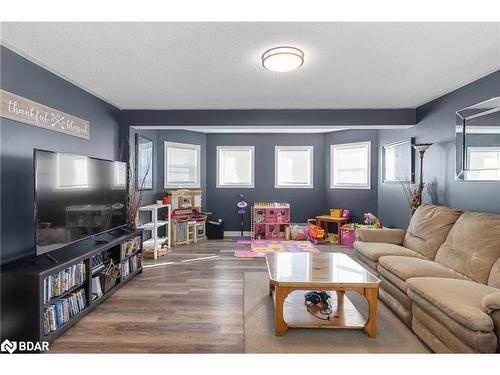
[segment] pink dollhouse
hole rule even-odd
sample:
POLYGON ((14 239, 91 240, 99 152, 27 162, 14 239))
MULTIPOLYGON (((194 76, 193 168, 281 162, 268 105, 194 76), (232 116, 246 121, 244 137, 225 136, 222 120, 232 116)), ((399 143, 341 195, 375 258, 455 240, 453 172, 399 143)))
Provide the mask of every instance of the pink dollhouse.
POLYGON ((285 239, 290 222, 290 205, 287 203, 270 203, 260 202, 253 205, 251 210, 252 220, 252 239, 257 240, 280 240, 285 239))

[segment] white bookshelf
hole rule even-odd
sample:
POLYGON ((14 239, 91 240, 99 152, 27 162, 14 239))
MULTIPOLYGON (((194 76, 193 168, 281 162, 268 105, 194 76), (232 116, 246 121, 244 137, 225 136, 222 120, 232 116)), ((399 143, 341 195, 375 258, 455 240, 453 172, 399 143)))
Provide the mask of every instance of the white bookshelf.
POLYGON ((171 249, 171 204, 164 205, 162 204, 153 204, 138 208, 140 212, 149 212, 151 216, 151 220, 137 227, 151 232, 151 238, 147 240, 143 241, 143 248, 150 248, 154 249, 154 259, 158 259, 158 250, 163 242, 167 241, 167 247, 171 249), (159 219, 157 215, 164 210, 168 210, 168 215, 166 219, 165 218, 159 219), (165 226, 165 237, 158 237, 158 229, 165 226))

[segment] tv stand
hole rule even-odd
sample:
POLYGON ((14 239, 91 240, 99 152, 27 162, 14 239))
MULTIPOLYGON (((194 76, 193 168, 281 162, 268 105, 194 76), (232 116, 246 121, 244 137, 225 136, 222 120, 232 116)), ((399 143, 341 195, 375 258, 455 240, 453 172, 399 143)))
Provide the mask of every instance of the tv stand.
POLYGON ((120 228, 114 231, 102 234, 95 237, 80 241, 46 254, 21 259, 1 266, 1 334, 0 343, 7 339, 14 341, 52 342, 115 292, 143 270, 142 266, 143 254, 143 231, 139 229, 134 231, 130 231, 120 228), (95 255, 105 251, 111 254, 116 264, 120 264, 123 273, 110 288, 105 290, 101 284, 102 294, 96 299, 92 300, 92 293, 97 291, 93 284, 93 278, 99 278, 100 268, 93 268, 92 259, 95 255), (63 324, 46 332, 44 324, 47 311, 60 300, 70 298, 80 292, 85 295, 84 306, 73 316, 63 324), (51 293, 46 295, 46 279, 49 286, 51 280, 66 269, 83 264, 84 273, 83 281, 67 290, 62 290, 55 295, 51 293), (133 242, 137 242, 138 246, 134 247, 124 246, 133 242))
POLYGON ((54 263, 58 263, 57 259, 55 258, 51 255, 47 253, 43 255, 47 256, 46 257, 54 263))

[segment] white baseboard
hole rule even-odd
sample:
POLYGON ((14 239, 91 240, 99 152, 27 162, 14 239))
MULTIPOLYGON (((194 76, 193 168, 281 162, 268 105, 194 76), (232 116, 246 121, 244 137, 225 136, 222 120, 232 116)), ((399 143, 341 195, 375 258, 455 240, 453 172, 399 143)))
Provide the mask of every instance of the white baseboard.
MULTIPOLYGON (((224 237, 239 237, 241 236, 241 232, 239 231, 224 231, 224 237)), ((247 237, 251 236, 251 231, 245 231, 244 230, 243 235, 247 237)))

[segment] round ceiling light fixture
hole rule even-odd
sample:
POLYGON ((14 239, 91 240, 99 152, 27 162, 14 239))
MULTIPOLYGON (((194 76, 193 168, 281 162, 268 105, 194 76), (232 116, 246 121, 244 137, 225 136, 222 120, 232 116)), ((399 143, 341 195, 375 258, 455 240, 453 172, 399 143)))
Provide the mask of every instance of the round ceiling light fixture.
POLYGON ((272 48, 263 53, 262 58, 262 63, 263 67, 271 71, 276 72, 287 72, 295 70, 299 68, 303 65, 304 59, 304 52, 299 49, 294 47, 284 46, 272 48))

